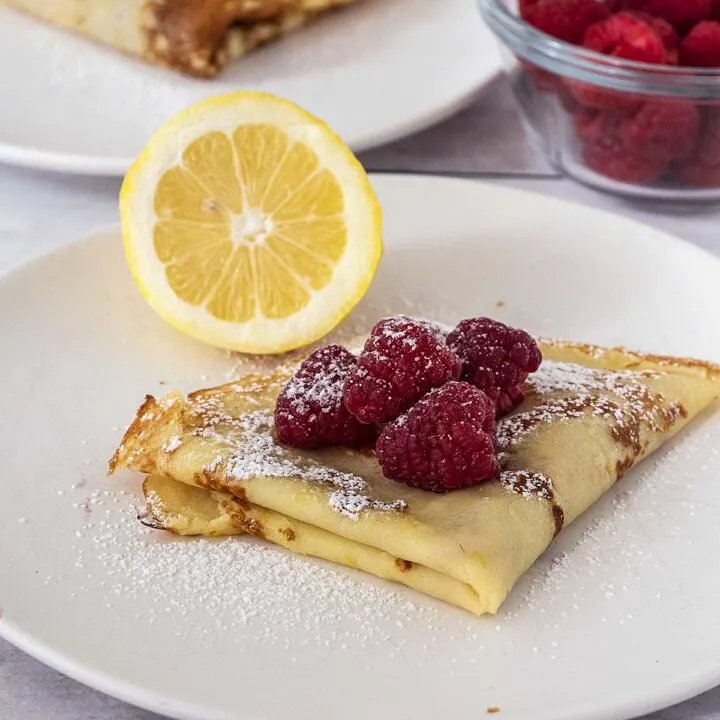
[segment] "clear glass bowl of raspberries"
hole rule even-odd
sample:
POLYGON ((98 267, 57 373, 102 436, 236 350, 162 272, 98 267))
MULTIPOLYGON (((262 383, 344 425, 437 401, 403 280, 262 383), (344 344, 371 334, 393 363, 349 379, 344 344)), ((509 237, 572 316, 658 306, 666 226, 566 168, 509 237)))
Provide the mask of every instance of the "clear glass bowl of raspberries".
POLYGON ((507 72, 529 133, 555 167, 577 180, 602 190, 628 196, 673 200, 720 200, 720 0, 478 0, 483 17, 504 46, 507 72))

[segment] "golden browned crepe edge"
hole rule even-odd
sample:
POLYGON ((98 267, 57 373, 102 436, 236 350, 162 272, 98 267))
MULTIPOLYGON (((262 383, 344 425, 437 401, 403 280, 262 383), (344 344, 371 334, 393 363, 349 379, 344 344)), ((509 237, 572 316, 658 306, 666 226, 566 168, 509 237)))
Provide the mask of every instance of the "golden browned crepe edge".
POLYGON ((149 0, 141 16, 142 28, 146 38, 145 57, 150 61, 196 77, 212 78, 230 63, 264 44, 288 34, 328 11, 351 3, 357 0, 274 0, 274 5, 251 0, 213 0, 191 0, 181 6, 168 0, 149 0))
POLYGON ((544 338, 537 338, 544 360, 560 360, 573 363, 573 355, 582 358, 584 364, 590 367, 635 370, 653 369, 677 371, 702 377, 720 383, 720 364, 693 358, 644 353, 621 346, 607 347, 585 343, 544 338))
MULTIPOLYGON (((145 398, 109 462, 109 475, 113 474, 115 470, 131 461, 132 454, 142 445, 145 431, 156 426, 158 418, 163 417, 164 424, 171 424, 174 417, 179 419, 187 402, 192 401, 193 397, 209 391, 220 391, 224 388, 234 386, 237 381, 231 381, 211 388, 201 389, 188 393, 187 398, 177 391, 170 392, 160 400, 149 394, 145 398)), ((242 377, 243 383, 251 383, 256 380, 279 389, 289 380, 301 360, 296 359, 290 364, 280 366, 269 374, 253 373, 242 377)), ((143 471, 151 475, 156 468, 149 468, 143 471)))

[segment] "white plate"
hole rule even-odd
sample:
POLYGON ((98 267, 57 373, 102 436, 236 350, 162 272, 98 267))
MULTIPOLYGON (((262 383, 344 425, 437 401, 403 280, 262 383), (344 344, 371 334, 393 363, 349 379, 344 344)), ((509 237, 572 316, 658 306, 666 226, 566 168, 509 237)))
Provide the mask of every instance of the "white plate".
POLYGON ((195 80, 129 58, 0 7, 0 46, 7 61, 0 64, 0 160, 50 170, 91 174, 122 175, 156 128, 175 112, 209 95, 240 89, 264 90, 292 99, 330 123, 356 151, 384 143, 441 120, 470 100, 500 69, 498 47, 471 0, 363 0, 235 63, 215 81, 195 80))
MULTIPOLYGON (((578 720, 627 718, 681 700, 720 681, 717 549, 720 545, 720 414, 706 416, 678 441, 631 474, 562 536, 520 583, 498 617, 481 619, 380 580, 236 539, 200 550, 202 540, 180 541, 150 533, 141 550, 130 502, 139 496, 137 475, 106 479, 106 462, 143 393, 190 388, 226 380, 234 361, 175 333, 146 307, 128 277, 116 229, 51 254, 0 280, 0 382, 3 471, 0 481, 0 634, 40 659, 79 680, 138 705, 177 717, 207 720, 305 718, 479 718, 493 705, 511 720, 578 720)), ((716 309, 720 306, 720 263, 705 253, 644 226, 580 206, 481 184, 426 178, 375 177, 386 214, 387 253, 369 297, 355 318, 367 321, 379 311, 413 311, 448 321, 473 313, 488 313, 538 333, 720 359, 716 309)))

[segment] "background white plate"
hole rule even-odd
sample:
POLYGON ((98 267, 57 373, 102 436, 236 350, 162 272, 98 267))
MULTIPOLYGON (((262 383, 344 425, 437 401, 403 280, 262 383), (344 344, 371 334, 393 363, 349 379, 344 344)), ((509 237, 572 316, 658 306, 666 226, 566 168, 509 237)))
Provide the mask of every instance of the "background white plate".
POLYGON ((498 72, 500 61, 496 43, 470 0, 362 0, 232 65, 220 78, 212 81, 190 79, 119 54, 0 7, 0 45, 5 62, 0 62, 0 160, 44 169, 91 174, 122 175, 155 129, 175 112, 208 95, 240 89, 263 90, 290 98, 327 121, 356 151, 388 141, 436 122, 458 109, 498 72))
MULTIPOLYGON (((196 540, 181 541, 151 534, 139 552, 131 505, 140 481, 131 473, 108 481, 105 463, 144 393, 193 388, 226 380, 236 361, 175 333, 142 302, 128 275, 115 229, 50 255, 0 279, 0 384, 3 461, 0 483, 0 635, 73 677, 136 704, 180 718, 210 720, 236 718, 479 718, 490 705, 512 720, 618 720, 677 702, 720 681, 720 577, 716 571, 720 532, 720 414, 704 417, 685 435, 631 474, 562 536, 517 587, 498 617, 479 618, 359 573, 233 541, 239 563, 228 562, 225 580, 208 558, 233 559, 226 545, 203 555, 196 540)), ((720 305, 720 262, 699 250, 634 222, 559 201, 475 183, 425 178, 376 177, 374 181, 386 213, 387 253, 376 282, 354 321, 367 323, 380 312, 412 311, 449 321, 471 313, 488 313, 538 333, 720 359, 716 312, 720 305)))

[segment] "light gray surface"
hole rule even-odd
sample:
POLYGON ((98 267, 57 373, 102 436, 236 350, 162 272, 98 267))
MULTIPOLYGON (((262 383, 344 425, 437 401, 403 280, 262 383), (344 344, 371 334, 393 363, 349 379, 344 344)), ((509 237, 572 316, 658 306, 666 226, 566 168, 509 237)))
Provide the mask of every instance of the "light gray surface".
POLYGON ((362 160, 369 171, 384 171, 487 176, 517 174, 552 177, 558 175, 545 159, 528 141, 523 132, 519 115, 515 112, 514 101, 509 85, 501 76, 484 89, 481 99, 446 122, 392 144, 362 153, 362 160), (489 136, 495 138, 491 147, 486 143, 489 136))
MULTIPOLYGON (((505 89, 496 85, 479 106, 440 127, 368 157, 368 163, 376 167, 445 172, 469 170, 467 155, 483 159, 474 166, 478 171, 495 175, 504 171, 517 175, 493 181, 506 185, 562 197, 627 215, 680 236, 719 254, 720 206, 710 206, 673 210, 653 205, 636 206, 560 179, 518 177, 546 172, 545 167, 525 142, 515 115, 507 103, 505 89), (459 133, 463 141, 477 144, 466 153, 457 153, 459 133), (483 132, 476 132, 473 126, 476 118, 483 132)), ((84 235, 97 228, 116 222, 119 181, 54 176, 0 167, 0 273, 47 250, 84 235)), ((87 688, 47 668, 0 640, 0 720, 158 720, 159 716, 133 708, 87 688)), ((681 705, 649 716, 644 720, 720 720, 720 688, 681 705)))

